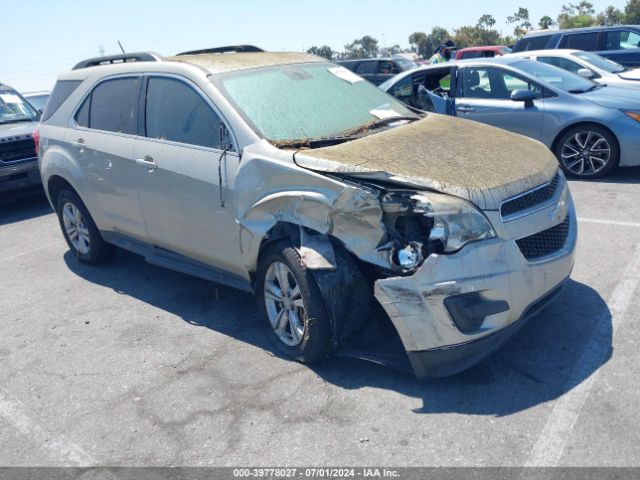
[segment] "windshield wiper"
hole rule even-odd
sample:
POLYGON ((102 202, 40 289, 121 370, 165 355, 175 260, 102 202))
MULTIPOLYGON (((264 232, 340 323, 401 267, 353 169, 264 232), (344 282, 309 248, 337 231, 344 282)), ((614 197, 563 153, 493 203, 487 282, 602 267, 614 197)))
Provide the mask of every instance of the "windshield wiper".
POLYGON ((23 118, 19 119, 13 119, 5 121, 0 122, 0 124, 5 124, 23 122, 29 122, 36 121, 32 118, 23 118))
POLYGON ((375 120, 369 123, 362 126, 361 128, 373 129, 393 123, 400 121, 415 121, 421 118, 418 116, 395 116, 393 117, 389 117, 375 120))

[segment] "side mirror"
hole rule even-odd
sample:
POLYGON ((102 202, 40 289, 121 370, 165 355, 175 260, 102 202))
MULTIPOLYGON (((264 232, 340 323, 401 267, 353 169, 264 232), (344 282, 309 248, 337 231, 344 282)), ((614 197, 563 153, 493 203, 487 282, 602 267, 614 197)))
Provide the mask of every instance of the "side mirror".
POLYGON ((577 71, 577 73, 578 75, 584 78, 591 79, 594 77, 594 73, 589 69, 587 68, 582 68, 577 71))
POLYGON ((529 108, 529 107, 533 106, 533 102, 536 98, 535 94, 531 91, 527 89, 521 89, 515 90, 511 93, 511 101, 525 102, 525 108, 529 108))

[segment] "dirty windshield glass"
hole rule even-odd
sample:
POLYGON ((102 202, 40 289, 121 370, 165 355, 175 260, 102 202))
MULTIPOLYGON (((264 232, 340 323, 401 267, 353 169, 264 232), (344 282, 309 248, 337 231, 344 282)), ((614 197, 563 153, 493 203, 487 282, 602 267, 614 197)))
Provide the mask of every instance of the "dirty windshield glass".
POLYGON ((316 64, 289 65, 238 72, 224 76, 216 81, 219 87, 257 133, 273 142, 281 142, 329 138, 377 120, 398 116, 411 116, 415 115, 395 99, 343 67, 328 63, 316 64))
POLYGON ((31 121, 36 119, 37 113, 33 107, 26 102, 15 92, 11 90, 0 90, 0 124, 25 121, 31 121))

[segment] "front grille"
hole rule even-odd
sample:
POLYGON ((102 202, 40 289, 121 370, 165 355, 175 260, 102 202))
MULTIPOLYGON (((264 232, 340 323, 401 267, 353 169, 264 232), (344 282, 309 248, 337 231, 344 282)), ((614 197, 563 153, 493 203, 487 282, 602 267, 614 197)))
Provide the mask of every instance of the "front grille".
POLYGON ((567 216, 564 222, 553 227, 543 231, 516 241, 516 243, 524 256, 528 261, 532 261, 554 253, 562 249, 566 242, 570 228, 570 217, 567 216))
POLYGON ((32 159, 36 157, 34 140, 30 137, 25 139, 10 141, 5 141, 0 143, 0 163, 11 163, 27 159, 32 159))
POLYGON ((558 172, 553 179, 549 183, 503 203, 500 210, 503 218, 509 217, 520 212, 544 203, 548 201, 553 197, 560 182, 560 175, 558 172))

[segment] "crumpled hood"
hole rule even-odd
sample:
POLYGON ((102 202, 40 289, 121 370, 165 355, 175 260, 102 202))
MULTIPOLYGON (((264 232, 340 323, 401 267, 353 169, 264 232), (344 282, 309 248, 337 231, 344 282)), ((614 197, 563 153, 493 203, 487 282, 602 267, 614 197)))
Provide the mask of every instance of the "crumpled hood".
POLYGON ((640 81, 640 68, 636 68, 636 69, 629 70, 618 74, 619 77, 624 79, 627 80, 631 80, 640 81))
POLYGON ((476 122, 437 114, 430 114, 422 120, 335 146, 296 152, 295 161, 300 166, 318 171, 347 173, 351 175, 398 180, 461 197, 471 201, 484 210, 497 210, 503 200, 527 191, 551 180, 557 171, 558 165, 556 158, 543 144, 535 140, 500 129, 476 122))
POLYGON ((615 86, 607 86, 590 92, 581 93, 575 95, 581 98, 586 99, 601 106, 610 108, 636 110, 640 110, 640 100, 635 90, 631 90, 627 88, 622 88, 615 86))

